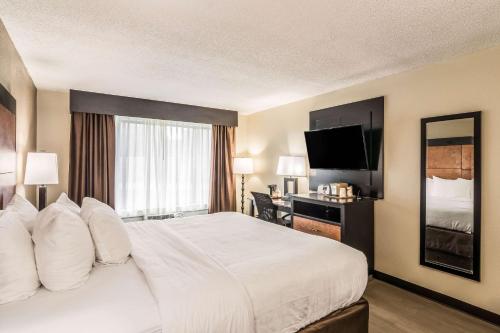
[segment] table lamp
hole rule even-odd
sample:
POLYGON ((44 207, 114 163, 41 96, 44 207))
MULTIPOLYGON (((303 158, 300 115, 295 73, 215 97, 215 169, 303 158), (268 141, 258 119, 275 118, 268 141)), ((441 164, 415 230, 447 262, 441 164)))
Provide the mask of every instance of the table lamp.
POLYGON ((47 204, 47 185, 58 184, 58 169, 57 156, 55 153, 37 152, 28 152, 27 158, 25 176, 24 185, 38 185, 39 196, 38 197, 38 209, 41 210, 45 208, 47 204))
POLYGON ((233 173, 236 174, 240 174, 241 176, 241 212, 244 213, 244 179, 246 174, 251 174, 254 172, 253 169, 253 162, 252 158, 246 158, 240 157, 238 158, 234 158, 233 169, 233 173))
POLYGON ((284 195, 288 198, 290 194, 298 194, 298 181, 297 177, 302 177, 306 176, 305 157, 301 156, 280 156, 276 173, 281 176, 285 176, 284 181, 284 195))

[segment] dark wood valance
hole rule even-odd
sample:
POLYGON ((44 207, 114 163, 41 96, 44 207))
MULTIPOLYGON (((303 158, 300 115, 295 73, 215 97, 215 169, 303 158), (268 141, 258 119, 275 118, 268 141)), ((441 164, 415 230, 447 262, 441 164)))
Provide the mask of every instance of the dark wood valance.
POLYGON ((470 136, 466 136, 468 137, 452 137, 444 138, 428 139, 427 141, 427 145, 430 146, 439 146, 460 145, 469 145, 474 144, 474 137, 470 136))
POLYGON ((215 125, 238 126, 238 113, 234 111, 182 104, 112 95, 74 90, 70 90, 70 112, 90 113, 148 118, 178 121, 210 124, 215 125))

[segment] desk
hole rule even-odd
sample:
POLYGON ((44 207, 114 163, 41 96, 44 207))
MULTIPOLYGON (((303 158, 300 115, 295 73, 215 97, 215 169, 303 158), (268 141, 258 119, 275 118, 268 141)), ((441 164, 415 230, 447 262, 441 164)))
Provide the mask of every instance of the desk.
MULTIPOLYGON (((291 201, 273 200, 273 205, 280 211, 287 214, 291 214, 291 227, 296 230, 315 235, 331 238, 346 244, 363 252, 367 259, 368 267, 370 274, 374 271, 374 199, 369 198, 357 199, 336 199, 314 193, 309 194, 299 194, 291 196, 291 201)), ((254 198, 248 198, 250 201, 249 215, 255 216, 254 198)))
POLYGON ((367 259, 368 267, 370 274, 374 271, 374 205, 375 199, 370 198, 348 199, 336 199, 314 193, 308 194, 301 194, 292 196, 292 225, 294 229, 311 234, 332 238, 359 250, 363 252, 367 259))
MULTIPOLYGON (((273 204, 277 209, 279 211, 287 214, 291 214, 291 201, 286 201, 279 199, 273 199, 273 204)), ((247 198, 250 202, 249 211, 249 215, 251 216, 255 216, 255 203, 253 198, 247 198)))

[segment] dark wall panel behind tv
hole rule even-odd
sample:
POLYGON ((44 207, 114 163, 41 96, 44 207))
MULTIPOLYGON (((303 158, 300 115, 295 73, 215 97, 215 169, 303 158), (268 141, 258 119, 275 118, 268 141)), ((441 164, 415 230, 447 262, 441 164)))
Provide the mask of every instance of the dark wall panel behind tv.
MULTIPOLYGON (((376 198, 383 198, 384 194, 384 147, 383 140, 384 118, 384 96, 347 104, 310 112, 310 130, 324 129, 334 127, 354 125, 362 125, 365 137, 370 170, 338 170, 316 169, 311 170, 309 182, 310 190, 316 191, 318 185, 335 182, 348 182, 354 186, 355 194, 359 193, 363 196, 368 196, 376 198)), ((341 142, 330 142, 331 149, 331 153, 335 155, 335 146, 343 143, 341 142)))

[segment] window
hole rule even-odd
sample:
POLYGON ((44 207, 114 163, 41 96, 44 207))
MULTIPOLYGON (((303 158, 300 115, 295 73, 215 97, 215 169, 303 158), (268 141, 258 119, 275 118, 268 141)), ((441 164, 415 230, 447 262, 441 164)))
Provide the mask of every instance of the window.
POLYGON ((208 209, 208 202, 210 167, 211 133, 211 125, 161 120, 116 116, 115 121, 116 132, 115 203, 117 212, 123 217, 159 215, 181 212, 204 210, 208 209))

